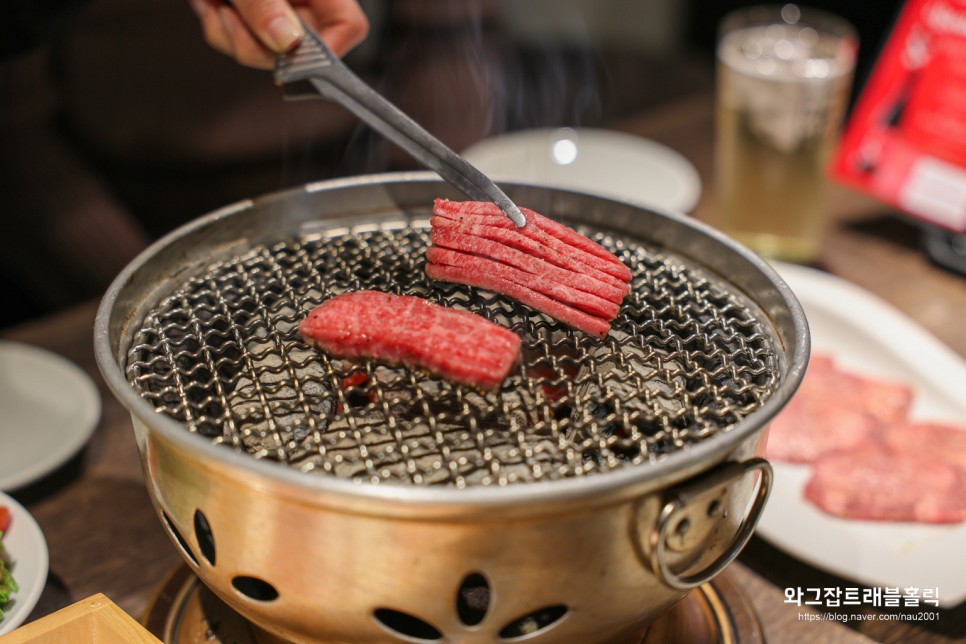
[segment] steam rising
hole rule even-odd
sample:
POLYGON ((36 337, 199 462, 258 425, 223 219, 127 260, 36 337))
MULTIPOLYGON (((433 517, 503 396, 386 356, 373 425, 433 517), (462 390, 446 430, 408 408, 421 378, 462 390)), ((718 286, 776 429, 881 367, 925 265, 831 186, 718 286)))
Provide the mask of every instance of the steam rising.
MULTIPOLYGON (((596 123, 603 117, 603 64, 600 52, 582 23, 578 10, 569 12, 570 37, 562 40, 553 34, 534 35, 532 29, 507 24, 502 9, 488 0, 432 0, 433 15, 389 16, 381 32, 370 37, 381 39, 373 83, 379 91, 457 152, 481 139, 507 131, 537 127, 578 126, 596 123)), ((346 150, 341 167, 344 174, 367 173, 419 167, 417 163, 363 124, 359 124, 346 150)))

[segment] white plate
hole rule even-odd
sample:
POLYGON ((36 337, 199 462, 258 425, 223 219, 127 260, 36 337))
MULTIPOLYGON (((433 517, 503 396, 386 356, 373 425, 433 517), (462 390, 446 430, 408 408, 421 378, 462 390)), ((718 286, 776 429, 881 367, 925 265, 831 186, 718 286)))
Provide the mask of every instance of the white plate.
POLYGON ((63 464, 85 444, 96 426, 100 415, 101 401, 95 384, 81 368, 57 354, 26 344, 2 341, 0 345, 0 461, 0 490, 12 490, 34 481, 63 464))
POLYGON ((44 535, 34 519, 22 505, 0 491, 0 506, 6 506, 11 511, 11 522, 7 532, 3 538, 4 547, 11 561, 11 568, 14 578, 18 585, 18 591, 12 595, 4 609, 5 617, 0 623, 0 635, 13 630, 24 622, 38 601, 45 585, 49 566, 48 551, 44 535))
MULTIPOLYGON (((802 492, 811 472, 808 466, 775 462, 775 486, 757 530, 758 534, 783 550, 819 568, 872 587, 938 589, 940 604, 949 607, 966 600, 966 575, 962 564, 966 547, 966 524, 936 525, 848 520, 827 515, 805 500, 802 492)), ((831 275, 804 267, 775 263, 775 267, 801 301, 809 321, 814 351, 833 355, 843 367, 862 374, 902 381, 912 386, 915 394, 911 417, 944 421, 966 425, 966 362, 911 319, 867 291, 831 275)))
POLYGON ((495 179, 528 181, 616 198, 683 213, 691 212, 701 195, 701 179, 692 164, 676 151, 650 140, 616 131, 588 128, 559 128, 517 131, 481 141, 464 150, 463 156, 482 171, 495 179))

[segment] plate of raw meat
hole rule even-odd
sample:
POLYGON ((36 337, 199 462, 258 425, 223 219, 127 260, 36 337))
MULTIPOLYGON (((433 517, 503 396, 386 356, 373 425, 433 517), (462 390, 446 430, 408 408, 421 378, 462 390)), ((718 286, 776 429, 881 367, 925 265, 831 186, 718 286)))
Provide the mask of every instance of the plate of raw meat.
POLYGON ((871 587, 925 590, 938 595, 941 606, 953 606, 966 599, 966 577, 955 563, 962 560, 966 537, 966 361, 913 321, 865 290, 829 274, 793 265, 775 265, 805 307, 812 334, 812 357, 800 390, 771 425, 765 455, 776 469, 773 492, 758 527, 759 535, 787 552, 822 569, 871 587))

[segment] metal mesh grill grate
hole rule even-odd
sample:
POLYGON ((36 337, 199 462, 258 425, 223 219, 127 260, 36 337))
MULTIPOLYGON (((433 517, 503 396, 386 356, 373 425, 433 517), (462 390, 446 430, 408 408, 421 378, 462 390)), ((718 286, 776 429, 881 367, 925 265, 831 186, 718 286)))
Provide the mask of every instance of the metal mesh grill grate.
POLYGON ((609 337, 602 342, 569 330, 522 305, 487 291, 429 281, 422 268, 429 237, 425 223, 396 222, 336 230, 253 249, 240 256, 210 265, 155 307, 133 339, 125 370, 131 383, 155 408, 215 442, 301 469, 361 481, 411 484, 492 485, 580 476, 651 461, 726 430, 763 403, 779 384, 775 342, 750 301, 680 260, 631 240, 581 230, 616 253, 633 271, 633 285, 609 337), (301 342, 296 326, 306 312, 333 295, 366 288, 425 297, 444 305, 472 311, 511 328, 524 338, 524 359, 497 393, 483 394, 407 369, 330 358, 301 342))

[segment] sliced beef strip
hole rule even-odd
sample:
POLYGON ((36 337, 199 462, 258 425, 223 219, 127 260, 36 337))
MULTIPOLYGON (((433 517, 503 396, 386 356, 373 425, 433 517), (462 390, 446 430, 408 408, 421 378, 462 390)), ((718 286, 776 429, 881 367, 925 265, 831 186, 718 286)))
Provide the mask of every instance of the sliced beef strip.
POLYGON ((825 453, 839 449, 857 447, 874 441, 882 424, 871 415, 859 411, 840 401, 829 401, 823 406, 810 406, 806 400, 793 398, 784 409, 774 420, 769 428, 765 456, 774 460, 798 463, 811 463, 825 453))
MULTIPOLYGON (((611 252, 579 233, 550 218, 544 216, 528 208, 520 208, 528 224, 572 246, 622 267, 627 270, 623 265, 611 252)), ((456 202, 437 198, 435 205, 439 205, 443 209, 451 209, 455 206, 456 210, 466 213, 492 218, 499 218, 502 222, 506 220, 504 212, 493 202, 456 202)), ((631 276, 627 271, 627 277, 631 276)))
POLYGON ((508 296, 574 328, 599 338, 605 337, 610 329, 610 322, 600 317, 594 316, 562 303, 538 292, 504 278, 492 272, 482 271, 470 268, 445 265, 430 262, 426 267, 426 274, 433 279, 475 286, 508 296))
POLYGON ((503 263, 540 278, 554 281, 572 288, 615 303, 620 303, 626 294, 626 290, 602 282, 583 273, 561 268, 540 258, 489 239, 477 237, 454 230, 435 228, 431 234, 431 241, 435 246, 477 255, 503 263))
POLYGON ((498 262, 488 258, 439 247, 431 247, 427 252, 427 258, 431 264, 449 266, 466 270, 466 279, 485 280, 490 273, 506 281, 514 283, 589 314, 610 321, 616 316, 620 308, 618 303, 576 289, 567 284, 561 283, 550 277, 528 273, 509 265, 498 262))
POLYGON ((827 451, 858 446, 874 439, 881 425, 877 419, 864 411, 862 400, 857 397, 855 386, 842 387, 843 381, 834 360, 828 356, 813 355, 798 391, 778 416, 772 421, 768 434, 765 457, 775 460, 800 463, 810 463, 827 451))
POLYGON ((914 453, 955 466, 966 474, 966 428, 946 423, 930 422, 906 422, 888 426, 882 436, 884 444, 894 451, 901 453, 914 453))
POLYGON ((777 460, 804 463, 811 462, 826 452, 877 441, 884 426, 905 418, 912 401, 912 389, 901 383, 863 377, 841 369, 831 357, 817 353, 812 358, 805 376, 796 394, 771 424, 765 456, 777 460))
POLYGON ((438 198, 434 203, 432 221, 455 221, 456 233, 449 224, 433 228, 434 246, 427 252, 427 274, 434 279, 446 280, 488 289, 520 301, 557 320, 599 338, 605 337, 628 291, 631 272, 617 257, 595 242, 564 226, 528 209, 523 209, 527 224, 517 229, 495 205, 482 202, 457 202, 438 198), (471 234, 470 230, 493 230, 499 228, 506 230, 506 234, 479 236, 471 234), (612 288, 614 279, 620 281, 616 291, 612 288), (581 270, 576 262, 593 268, 581 270), (518 243, 524 237, 527 243, 518 243))
POLYGON ((857 390, 856 396, 863 401, 863 406, 865 410, 884 423, 890 423, 901 422, 907 418, 914 396, 912 388, 903 383, 880 379, 875 379, 863 377, 853 374, 846 374, 852 381, 853 385, 857 390))
POLYGON ((519 359, 521 340, 515 333, 472 313, 443 307, 418 297, 393 295, 376 291, 358 291, 331 298, 309 313, 300 324, 300 333, 307 342, 334 356, 372 358, 391 364, 420 367, 450 380, 486 389, 497 389, 519 359))
POLYGON ((826 512, 842 518, 879 521, 938 523, 957 523, 966 520, 966 478, 961 470, 951 465, 917 453, 900 453, 873 446, 863 446, 858 448, 827 453, 815 462, 812 476, 805 489, 805 498, 826 512))
POLYGON ((438 199, 434 203, 433 213, 438 216, 461 217, 468 223, 478 223, 513 229, 547 246, 566 252, 574 253, 582 261, 616 277, 625 282, 631 279, 631 272, 618 258, 603 247, 573 230, 526 208, 520 208, 527 220, 527 225, 518 229, 502 212, 495 204, 484 202, 460 202, 438 199))
POLYGON ((551 238, 551 245, 535 240, 513 228, 509 228, 483 223, 474 223, 467 217, 457 215, 452 217, 435 215, 429 221, 434 230, 451 229, 479 238, 491 240, 541 259, 561 268, 580 273, 616 288, 621 291, 621 297, 626 296, 630 288, 628 282, 584 261, 584 257, 558 240, 551 238))

